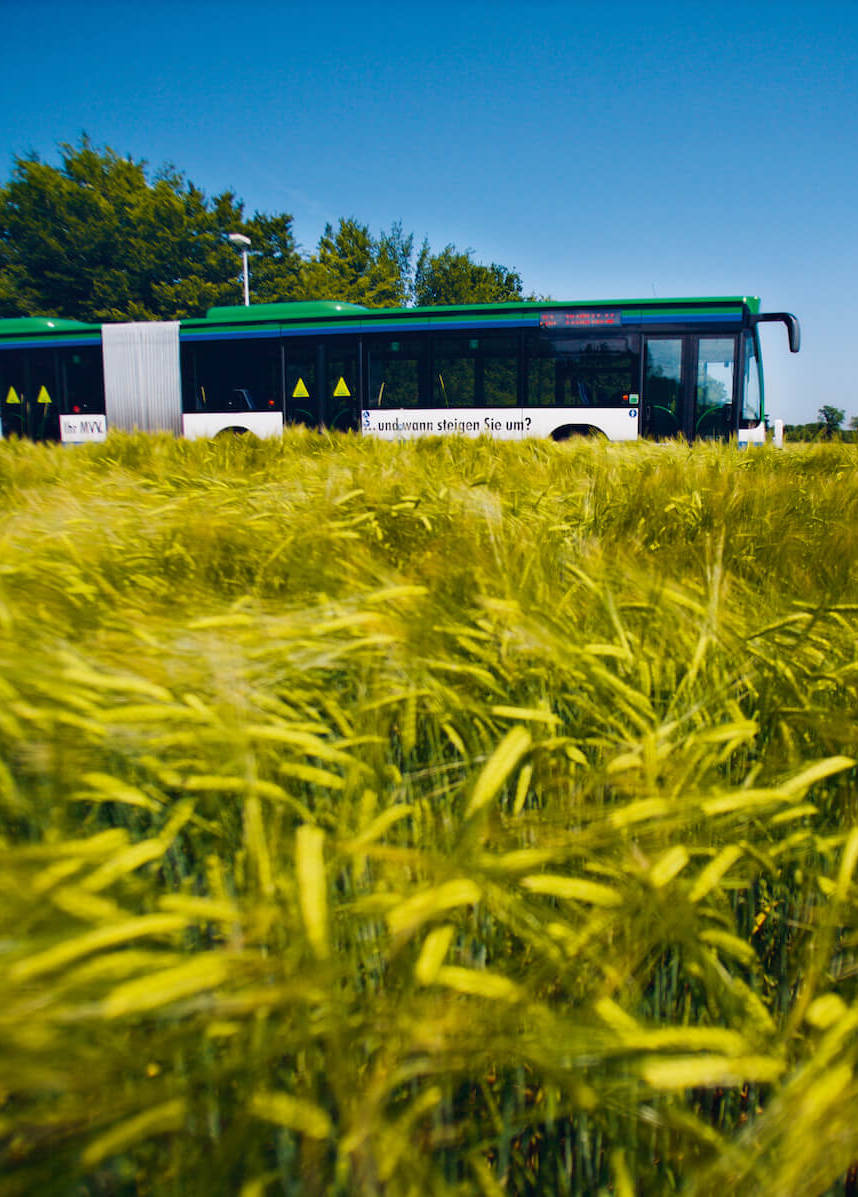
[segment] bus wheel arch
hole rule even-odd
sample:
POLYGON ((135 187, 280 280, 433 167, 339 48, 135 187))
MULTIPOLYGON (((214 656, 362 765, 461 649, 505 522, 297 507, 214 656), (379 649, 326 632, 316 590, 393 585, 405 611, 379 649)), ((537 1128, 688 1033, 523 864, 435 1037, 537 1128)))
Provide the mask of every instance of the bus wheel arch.
POLYGON ((605 439, 606 434, 602 430, 595 426, 588 424, 566 424, 554 429, 551 433, 551 439, 558 442, 580 437, 600 438, 605 439))
POLYGON ((230 436, 238 436, 250 434, 250 429, 244 426, 236 425, 230 425, 219 430, 215 435, 215 439, 230 436))

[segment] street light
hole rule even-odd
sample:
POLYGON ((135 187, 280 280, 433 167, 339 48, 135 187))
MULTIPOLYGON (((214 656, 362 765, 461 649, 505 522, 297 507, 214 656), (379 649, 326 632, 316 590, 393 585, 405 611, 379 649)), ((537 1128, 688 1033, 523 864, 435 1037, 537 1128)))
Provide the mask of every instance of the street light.
POLYGON ((244 305, 248 307, 250 303, 249 296, 249 285, 248 254, 251 244, 250 238, 240 233, 229 233, 228 238, 240 251, 242 255, 243 273, 244 305))

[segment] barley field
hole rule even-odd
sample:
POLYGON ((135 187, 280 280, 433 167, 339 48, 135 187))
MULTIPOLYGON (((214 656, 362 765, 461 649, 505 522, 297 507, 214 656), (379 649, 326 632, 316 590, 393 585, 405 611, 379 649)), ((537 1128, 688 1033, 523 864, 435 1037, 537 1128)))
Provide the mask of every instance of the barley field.
POLYGON ((135 435, 72 450, 9 441, 0 450, 0 1195, 477 1194, 856 1194, 858 1175, 858 446, 836 444, 741 452, 734 447, 427 440, 404 445, 296 431, 269 443, 247 437, 194 443, 135 435))

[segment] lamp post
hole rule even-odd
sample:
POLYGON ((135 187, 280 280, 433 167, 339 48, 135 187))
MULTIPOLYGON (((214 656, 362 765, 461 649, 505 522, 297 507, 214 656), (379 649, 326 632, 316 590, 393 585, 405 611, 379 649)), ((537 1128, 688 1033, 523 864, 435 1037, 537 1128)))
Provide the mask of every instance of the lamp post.
POLYGON ((228 240, 240 250, 242 257, 243 273, 244 305, 248 307, 250 303, 249 296, 249 285, 248 254, 251 244, 250 238, 245 235, 238 233, 229 233, 228 240))

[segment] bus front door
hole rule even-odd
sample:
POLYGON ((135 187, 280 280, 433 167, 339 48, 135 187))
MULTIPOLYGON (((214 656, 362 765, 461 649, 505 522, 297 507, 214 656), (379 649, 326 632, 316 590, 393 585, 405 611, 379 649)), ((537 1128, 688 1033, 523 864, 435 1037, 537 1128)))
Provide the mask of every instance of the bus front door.
POLYGON ((736 349, 734 336, 702 336, 697 339, 697 347, 694 394, 694 438, 725 440, 738 430, 734 397, 736 371, 735 366, 736 349))
POLYGON ((663 440, 687 434, 687 418, 689 379, 687 337, 647 337, 645 349, 645 370, 642 415, 642 432, 645 437, 663 440))
POLYGON ((697 439, 727 439, 736 429, 734 393, 735 389, 735 338, 731 336, 685 336, 646 337, 642 434, 660 440, 681 436, 690 441, 697 439))

